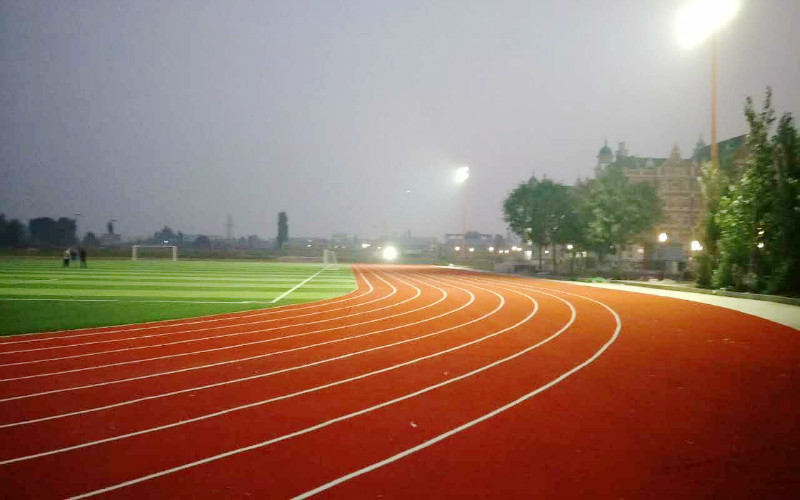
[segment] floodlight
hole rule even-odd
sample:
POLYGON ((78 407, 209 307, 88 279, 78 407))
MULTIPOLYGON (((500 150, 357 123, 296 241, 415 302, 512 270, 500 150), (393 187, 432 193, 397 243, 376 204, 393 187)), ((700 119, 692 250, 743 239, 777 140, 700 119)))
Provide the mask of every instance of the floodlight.
POLYGON ((455 182, 460 184, 466 181, 469 177, 469 166, 462 166, 457 168, 455 174, 455 182))
POLYGON ((763 242, 759 242, 757 245, 757 247, 760 249, 765 247, 763 246, 765 246, 763 242))
POLYGON ((488 251, 490 252, 494 252, 494 250, 495 250, 493 246, 489 246, 491 247, 488 247, 488 251))
POLYGON ((396 248, 392 246, 387 246, 383 251, 382 255, 385 260, 389 260, 390 261, 396 259, 398 255, 398 252, 396 248))
POLYGON ((668 234, 663 232, 658 235, 658 241, 661 243, 665 243, 668 239, 668 234))
POLYGON ((696 0, 686 4, 678 12, 675 19, 678 42, 684 48, 691 48, 698 45, 717 31, 734 17, 739 9, 739 2, 735 0, 696 0))
POLYGON ((369 243, 362 243, 361 246, 362 249, 365 249, 370 247, 372 245, 369 243))
POLYGON ((566 250, 572 250, 574 248, 572 244, 567 244, 566 248, 568 249, 566 250))
POLYGON ((460 251, 461 247, 459 246, 455 246, 454 249, 456 252, 460 251))
POLYGON ((691 242, 691 250, 694 251, 699 251, 703 250, 703 248, 699 241, 695 240, 691 242))
POLYGON ((470 251, 468 252, 474 252, 475 250, 475 248, 474 247, 470 247, 468 250, 470 251))

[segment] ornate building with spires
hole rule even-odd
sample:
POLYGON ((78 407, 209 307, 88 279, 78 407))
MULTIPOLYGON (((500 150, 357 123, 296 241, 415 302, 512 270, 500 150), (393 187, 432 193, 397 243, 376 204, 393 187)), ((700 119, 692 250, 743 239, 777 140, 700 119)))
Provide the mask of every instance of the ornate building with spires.
MULTIPOLYGON (((667 158, 631 156, 623 142, 619 143, 617 150, 613 153, 606 142, 597 155, 596 172, 610 165, 620 165, 625 175, 633 182, 646 182, 653 186, 663 203, 664 219, 653 229, 651 238, 646 238, 652 243, 644 246, 652 248, 657 244, 659 233, 667 233, 672 247, 679 245, 683 255, 689 255, 692 240, 699 239, 696 232, 702 208, 702 196, 698 179, 703 161, 708 161, 709 147, 700 139, 696 144, 691 158, 683 159, 679 147, 675 144, 667 158)), ((732 156, 740 156, 744 135, 720 143, 720 163, 724 163, 723 150, 732 156)), ((636 255, 632 252, 629 256, 636 261, 636 255)))

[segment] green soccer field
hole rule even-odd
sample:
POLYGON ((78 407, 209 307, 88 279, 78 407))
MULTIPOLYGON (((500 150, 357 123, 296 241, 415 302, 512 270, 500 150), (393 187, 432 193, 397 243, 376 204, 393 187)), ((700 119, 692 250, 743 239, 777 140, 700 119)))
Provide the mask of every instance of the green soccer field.
POLYGON ((0 335, 122 324, 248 310, 332 298, 356 289, 356 283, 349 266, 323 268, 323 264, 304 264, 249 261, 182 261, 154 260, 146 261, 106 260, 90 260, 87 268, 79 268, 76 262, 64 269, 60 260, 0 258, 0 335))

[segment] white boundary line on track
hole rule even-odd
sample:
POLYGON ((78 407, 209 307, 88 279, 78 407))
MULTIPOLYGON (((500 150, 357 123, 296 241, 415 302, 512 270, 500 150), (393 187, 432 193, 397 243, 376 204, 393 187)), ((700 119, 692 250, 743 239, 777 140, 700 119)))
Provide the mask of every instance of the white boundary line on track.
POLYGON ((279 301, 290 294, 297 289, 301 287, 326 270, 330 267, 326 265, 319 271, 313 275, 307 278, 287 291, 282 294, 271 301, 271 303, 275 303, 279 301))
MULTIPOLYGON (((4 424, 0 425, 0 428, 12 427, 61 418, 119 407, 144 401, 158 399, 188 392, 192 392, 275 375, 351 357, 357 355, 403 344, 425 338, 482 320, 494 314, 504 306, 504 300, 501 296, 500 304, 492 311, 474 320, 428 334, 396 342, 317 361, 306 364, 242 378, 196 387, 120 402, 109 405, 29 420, 4 424)), ((360 336, 365 336, 415 325, 429 321, 451 314, 467 307, 473 303, 475 299, 474 295, 466 289, 456 287, 466 292, 470 297, 467 303, 452 311, 430 318, 411 323, 375 331, 360 336)), ((314 347, 317 345, 311 345, 290 350, 298 350, 310 347, 314 347)))
POLYGON ((500 407, 479 417, 415 446, 358 470, 343 476, 296 496, 291 500, 303 500, 357 477, 387 465, 433 445, 495 416, 519 404, 556 385, 587 366, 593 362, 615 342, 619 335, 622 323, 618 313, 604 303, 575 294, 558 290, 548 289, 555 291, 583 298, 601 305, 611 312, 617 323, 616 329, 608 341, 588 359, 547 383, 500 407))
MULTIPOLYGON (((351 419, 356 417, 420 395, 469 377, 520 356, 552 340, 568 329, 575 319, 576 312, 573 306, 566 300, 558 299, 568 304, 572 312, 572 316, 568 323, 552 335, 536 344, 505 358, 496 361, 472 371, 391 400, 354 412, 340 416, 310 427, 245 447, 240 448, 144 476, 104 488, 92 491, 71 497, 67 500, 76 500, 93 496, 136 484, 204 464, 256 449, 262 448, 272 444, 315 431, 342 421, 351 419)), ((535 299, 519 292, 513 291, 531 301, 534 305, 534 309, 527 317, 515 324, 492 334, 494 336, 517 327, 531 319, 536 313, 538 309, 538 304, 535 299)), ((480 289, 487 290, 481 287, 475 286, 480 289)), ((542 292, 546 295, 555 296, 542 292)))
POLYGON ((352 265, 351 268, 363 279, 368 283, 369 290, 362 293, 357 289, 340 297, 315 301, 301 305, 295 304, 287 304, 273 307, 266 311, 223 313, 226 317, 220 318, 220 314, 207 315, 194 317, 193 321, 172 323, 182 318, 97 327, 93 327, 65 330, 16 334, 12 336, 0 337, 0 346, 11 344, 38 342, 113 333, 144 330, 205 323, 236 320, 244 318, 277 314, 327 306, 327 305, 349 301, 373 293, 374 289, 365 277, 359 266, 352 265), (37 338, 26 338, 51 334, 53 337, 37 338), (110 327, 112 330, 102 330, 110 327), (63 333, 67 335, 56 335, 63 333))
MULTIPOLYGON (((180 373, 252 360, 304 349, 370 335, 413 325, 434 319, 454 312, 450 311, 439 316, 386 329, 369 332, 354 336, 303 346, 282 351, 277 351, 248 357, 222 361, 210 364, 145 375, 78 386, 4 398, 0 402, 12 401, 51 394, 92 388, 180 373)), ((347 328, 357 325, 381 321, 391 318, 404 315, 434 306, 446 298, 446 292, 444 297, 434 303, 410 311, 363 322, 344 326, 291 335, 284 337, 264 340, 254 343, 264 343, 287 338, 295 338, 325 331, 347 328)), ((414 299, 422 292, 418 288, 411 286, 420 292, 416 296, 393 305, 387 306, 382 309, 396 306, 414 299)), ((3 381, 9 381, 56 374, 46 374, 22 377, 14 379, 3 379, 3 381)), ((78 371, 84 371, 93 368, 83 368, 58 373, 68 373, 78 371)), ((255 376, 226 382, 230 383, 259 377, 255 376)), ((127 361, 116 365, 128 364, 127 361)), ((1 429, 9 425, 0 425, 1 429)))
MULTIPOLYGON (((248 346, 307 336, 313 334, 343 329, 381 321, 409 314, 435 306, 446 299, 447 293, 443 290, 439 289, 443 294, 441 298, 435 302, 416 309, 371 320, 335 327, 294 334, 239 344, 175 354, 93 366, 68 370, 1 379, 0 382, 4 382, 64 374, 138 363, 157 360, 202 354, 248 346)), ((261 358, 302 349, 324 345, 369 335, 376 332, 368 332, 370 333, 337 339, 292 349, 225 361, 191 368, 193 370, 261 358)), ((264 331, 270 331, 293 326, 300 326, 322 322, 318 322, 290 325, 264 330, 248 331, 158 345, 141 347, 143 348, 158 347, 196 341, 241 335, 264 331)), ((52 358, 44 361, 49 361, 55 359, 68 359, 93 355, 141 349, 137 347, 59 358, 52 358)), ((415 287, 410 286, 418 291, 416 295, 392 305, 364 312, 370 312, 399 306, 415 299, 421 295, 421 290, 415 287)), ((365 313, 340 316, 326 321, 332 321, 337 319, 360 315, 365 313)), ((16 365, 34 363, 35 361, 16 363, 16 365)), ((147 377, 159 376, 161 374, 152 374, 147 377)), ((10 366, 15 364, 7 364, 2 366, 10 366)), ((133 379, 125 379, 121 381, 127 381, 133 379)), ((0 402, 6 400, 0 398, 0 402)))
MULTIPOLYGON (((172 331, 160 333, 86 342, 71 344, 1 352, 0 355, 15 354, 85 346, 90 345, 103 344, 160 337, 211 330, 215 331, 225 328, 238 328, 244 326, 251 326, 257 324, 288 320, 332 312, 349 308, 354 306, 346 306, 333 309, 277 318, 246 322, 236 323, 221 326, 172 331)), ((222 334, 196 339, 191 339, 164 344, 158 344, 153 346, 160 346, 197 341, 256 332, 263 332, 292 327, 324 322, 367 313, 391 307, 392 305, 343 316, 337 316, 336 318, 289 325, 246 332, 229 334, 222 334)), ((389 298, 397 293, 397 289, 373 272, 374 276, 388 284, 393 291, 388 295, 357 305, 362 306, 389 298)), ((148 348, 149 346, 106 351, 98 351, 93 354, 99 354, 129 350, 148 348)), ((61 358, 47 358, 50 359, 65 359, 61 358)), ((91 352, 84 355, 93 355, 91 352)))
POLYGON ((26 298, 0 297, 0 301, 45 301, 68 302, 113 302, 136 303, 185 303, 208 304, 269 304, 269 301, 204 301, 182 300, 136 300, 114 299, 70 299, 48 298, 26 298))

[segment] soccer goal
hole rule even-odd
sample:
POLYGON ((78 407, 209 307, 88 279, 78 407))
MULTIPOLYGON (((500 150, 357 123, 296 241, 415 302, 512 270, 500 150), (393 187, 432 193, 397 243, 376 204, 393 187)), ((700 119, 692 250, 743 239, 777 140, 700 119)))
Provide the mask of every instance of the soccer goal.
POLYGON ((331 267, 333 269, 338 269, 338 263, 335 252, 327 249, 323 249, 323 265, 327 267, 331 267))
POLYGON ((171 258, 172 261, 177 261, 178 255, 178 247, 174 245, 132 245, 132 260, 135 261, 142 259, 158 259, 171 258))

